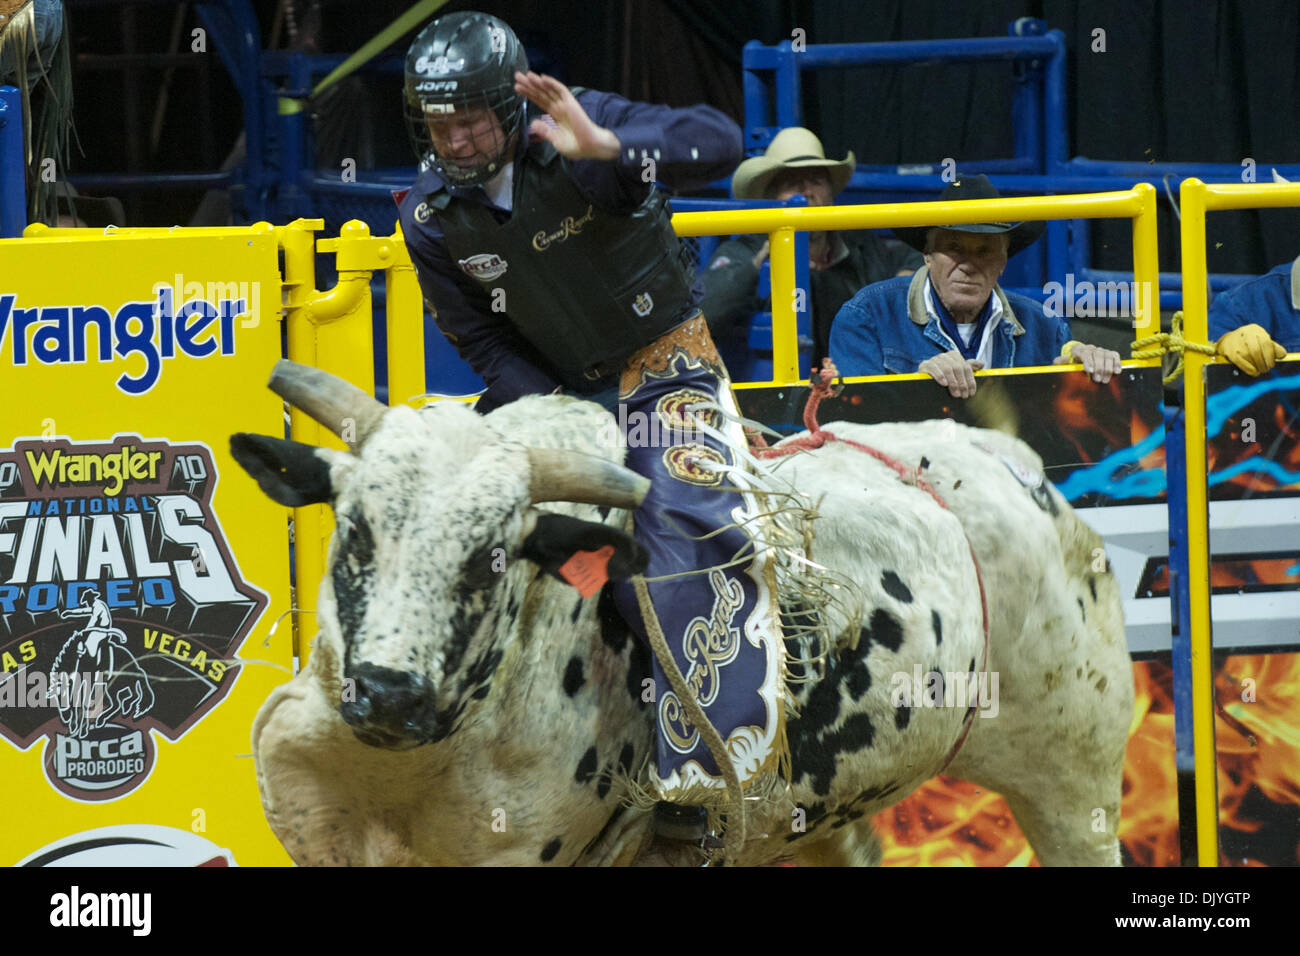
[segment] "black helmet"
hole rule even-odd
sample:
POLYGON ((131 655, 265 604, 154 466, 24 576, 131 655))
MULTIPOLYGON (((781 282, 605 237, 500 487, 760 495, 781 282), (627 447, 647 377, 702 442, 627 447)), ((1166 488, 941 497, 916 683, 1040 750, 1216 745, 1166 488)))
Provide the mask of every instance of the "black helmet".
POLYGON ((413 146, 421 163, 430 162, 448 184, 466 187, 485 183, 500 171, 516 134, 522 127, 527 103, 514 91, 514 73, 529 70, 524 48, 510 27, 491 15, 470 11, 447 14, 426 26, 411 44, 405 62, 405 91, 406 113, 413 146), (446 117, 477 108, 492 109, 501 127, 500 141, 481 150, 472 166, 438 154, 429 135, 427 120, 446 117))

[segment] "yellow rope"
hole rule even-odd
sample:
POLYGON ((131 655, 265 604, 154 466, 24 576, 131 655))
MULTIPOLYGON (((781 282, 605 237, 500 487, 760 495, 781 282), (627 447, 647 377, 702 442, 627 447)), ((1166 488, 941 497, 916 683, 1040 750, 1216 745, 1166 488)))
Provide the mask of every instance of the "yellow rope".
POLYGON ((1212 356, 1217 354, 1216 347, 1212 344, 1188 341, 1182 336, 1182 311, 1173 314, 1170 334, 1163 332, 1137 340, 1132 343, 1131 357, 1135 359, 1159 357, 1169 353, 1177 354, 1177 361, 1173 369, 1162 380, 1167 386, 1181 376, 1183 371, 1183 352, 1190 351, 1212 356))

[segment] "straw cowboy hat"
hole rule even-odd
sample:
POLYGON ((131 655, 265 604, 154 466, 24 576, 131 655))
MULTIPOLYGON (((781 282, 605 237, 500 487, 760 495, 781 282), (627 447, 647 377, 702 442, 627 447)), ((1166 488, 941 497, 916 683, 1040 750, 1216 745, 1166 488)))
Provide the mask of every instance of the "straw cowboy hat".
POLYGON ((738 199, 763 199, 770 182, 783 170, 814 167, 827 169, 833 197, 843 190, 855 167, 855 157, 851 150, 843 161, 827 160, 821 140, 809 130, 801 127, 791 127, 782 130, 774 137, 763 155, 747 159, 738 166, 733 175, 732 186, 734 196, 738 199))
MULTIPOLYGON (((984 234, 1010 233, 1008 258, 1030 245, 1043 234, 1045 225, 1042 221, 1025 222, 998 222, 951 225, 938 227, 960 232, 984 234)), ((953 201, 1002 198, 999 192, 983 174, 960 178, 946 186, 937 201, 953 201)), ((896 237, 919 251, 925 252, 926 238, 931 226, 916 227, 900 227, 893 230, 896 237)))

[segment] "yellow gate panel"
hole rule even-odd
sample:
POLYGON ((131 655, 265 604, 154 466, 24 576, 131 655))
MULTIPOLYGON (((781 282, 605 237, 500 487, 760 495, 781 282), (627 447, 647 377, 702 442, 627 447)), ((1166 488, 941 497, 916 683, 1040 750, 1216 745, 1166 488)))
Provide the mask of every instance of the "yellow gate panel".
POLYGON ((23 821, 0 832, 0 864, 89 860, 85 855, 150 847, 150 861, 243 865, 287 862, 261 814, 249 741, 254 715, 271 690, 291 676, 290 627, 270 628, 290 607, 286 512, 265 496, 229 456, 229 436, 238 430, 283 435, 283 405, 264 385, 280 352, 280 285, 276 235, 265 226, 248 229, 48 233, 0 243, 0 373, 5 401, 0 405, 0 771, 8 805, 23 821))

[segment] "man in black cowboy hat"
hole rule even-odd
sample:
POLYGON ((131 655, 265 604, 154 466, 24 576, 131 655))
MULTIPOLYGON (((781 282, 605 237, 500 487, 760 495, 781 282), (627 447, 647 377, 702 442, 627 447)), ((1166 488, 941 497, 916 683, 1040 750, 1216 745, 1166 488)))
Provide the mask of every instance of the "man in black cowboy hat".
MULTIPOLYGON (((896 278, 865 287, 838 312, 830 334, 830 354, 844 375, 928 373, 955 397, 964 398, 975 394, 975 370, 1078 362, 1100 384, 1121 370, 1121 357, 1115 352, 1070 340, 1069 326, 1063 318, 1051 316, 1034 300, 1001 290, 997 283, 1009 257, 1034 242, 1043 232, 1042 222, 999 222, 938 227, 912 227, 893 230, 900 239, 924 253, 926 265, 910 279, 896 278)), ((951 183, 940 196, 941 201, 1000 198, 986 176, 973 176, 951 183)))

